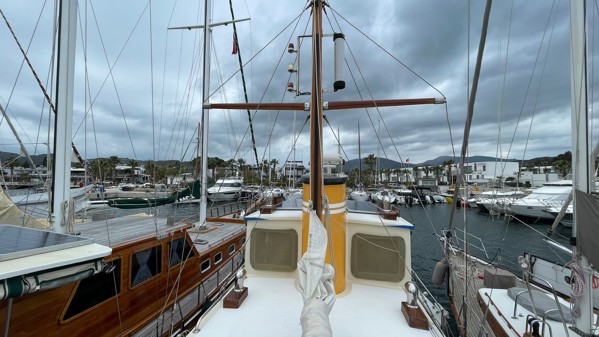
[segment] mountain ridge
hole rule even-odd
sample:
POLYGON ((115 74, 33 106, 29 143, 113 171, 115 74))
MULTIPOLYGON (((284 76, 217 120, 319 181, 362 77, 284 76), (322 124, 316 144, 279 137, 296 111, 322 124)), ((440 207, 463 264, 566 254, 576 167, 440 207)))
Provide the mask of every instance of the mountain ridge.
MULTIPOLYGON (((379 158, 379 165, 381 170, 390 169, 410 168, 416 166, 420 167, 425 166, 437 166, 441 165, 445 162, 452 160, 457 163, 459 158, 454 159, 452 156, 441 156, 419 163, 410 163, 408 158, 404 163, 385 158, 379 158)), ((516 162, 516 159, 500 159, 495 157, 485 156, 470 156, 466 158, 465 163, 479 162, 496 161, 502 160, 503 161, 516 162)), ((348 172, 355 168, 358 168, 359 164, 359 159, 353 159, 345 162, 344 165, 344 171, 348 172)), ((365 163, 365 158, 362 158, 362 169, 367 169, 368 167, 365 163)))

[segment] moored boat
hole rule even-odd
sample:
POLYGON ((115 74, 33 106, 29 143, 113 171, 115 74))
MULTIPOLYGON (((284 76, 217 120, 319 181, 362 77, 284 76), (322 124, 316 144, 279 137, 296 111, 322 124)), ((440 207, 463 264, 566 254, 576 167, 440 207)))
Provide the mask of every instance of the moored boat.
POLYGON ((561 180, 559 181, 546 183, 541 187, 534 190, 528 195, 513 202, 510 207, 510 214, 518 218, 549 221, 553 220, 553 215, 543 211, 550 207, 560 208, 563 204, 572 190, 572 180, 561 180))
POLYGON ((48 227, 54 231, 11 226, 0 226, 3 240, 8 243, 0 254, 0 315, 3 319, 3 336, 170 336, 194 323, 202 306, 232 281, 232 275, 243 262, 241 247, 245 241, 245 223, 231 214, 223 218, 206 220, 201 214, 198 219, 160 218, 156 216, 129 216, 75 224, 73 217, 75 206, 68 189, 73 102, 77 11, 77 0, 58 1, 59 33, 59 82, 56 106, 62 108, 57 113, 54 161, 52 213, 46 216, 49 221, 48 227))
MULTIPOLYGON (((589 167, 595 167, 596 153, 589 156, 586 84, 586 57, 585 43, 586 31, 584 2, 570 1, 571 46, 570 53, 572 57, 570 82, 571 87, 572 162, 573 181, 564 181, 540 188, 542 199, 566 199, 569 190, 573 191, 574 212, 572 236, 569 241, 573 245, 571 250, 546 238, 545 243, 570 255, 570 261, 564 265, 548 261, 529 254, 523 254, 517 258, 518 272, 513 272, 500 265, 500 258, 495 258, 491 261, 476 257, 472 252, 472 246, 466 242, 463 247, 459 247, 451 231, 447 231, 443 239, 446 245, 445 258, 437 264, 434 281, 439 285, 446 279, 453 311, 462 336, 594 336, 597 330, 598 317, 596 310, 597 289, 599 285, 596 268, 599 246, 595 240, 590 238, 595 220, 599 214, 599 199, 593 194, 595 176, 589 176, 589 167)), ((484 25, 488 23, 490 0, 485 11, 484 25)), ((467 146, 462 147, 462 167, 467 146)), ((513 203, 511 211, 516 212, 513 207, 527 196, 513 203)), ((528 217, 539 218, 536 213, 528 213, 528 217)), ((528 209, 536 211, 532 203, 528 203, 528 209)), ((483 34, 480 45, 485 46, 483 34)), ((472 118, 472 109, 470 109, 468 119, 472 118)), ((468 138, 465 131, 465 145, 468 138)))
MULTIPOLYGON (((348 177, 339 169, 342 161, 338 156, 326 157, 322 154, 323 112, 322 60, 320 52, 325 34, 322 30, 322 16, 327 3, 317 0, 309 3, 305 10, 310 12, 313 28, 311 36, 313 50, 312 57, 313 77, 311 94, 307 103, 250 103, 246 104, 204 103, 204 107, 212 109, 270 109, 281 110, 310 109, 310 174, 302 176, 303 200, 287 200, 279 205, 267 205, 258 211, 246 215, 248 241, 245 248, 245 267, 236 274, 236 283, 204 313, 195 328, 188 332, 188 336, 229 336, 241 333, 251 336, 281 336, 294 335, 317 336, 369 336, 376 332, 385 335, 400 334, 408 336, 445 336, 445 310, 428 295, 412 269, 411 235, 414 225, 399 216, 397 211, 377 208, 373 203, 346 200, 346 184, 348 177)), ((327 102, 328 109, 342 109, 375 106, 384 101, 355 101, 351 102, 327 102)), ((439 99, 385 100, 388 106, 444 103, 444 98, 439 99)), ((343 49, 344 34, 334 33, 336 48, 343 49)), ((335 83, 338 91, 345 86, 340 81, 335 83)), ((292 44, 287 48, 293 53, 299 53, 292 44)), ((211 24, 207 16, 205 27, 211 24)))
POLYGON ((220 179, 219 178, 213 186, 207 189, 207 198, 211 201, 231 201, 238 200, 242 195, 245 189, 243 182, 243 178, 235 176, 237 177, 233 177, 220 179))

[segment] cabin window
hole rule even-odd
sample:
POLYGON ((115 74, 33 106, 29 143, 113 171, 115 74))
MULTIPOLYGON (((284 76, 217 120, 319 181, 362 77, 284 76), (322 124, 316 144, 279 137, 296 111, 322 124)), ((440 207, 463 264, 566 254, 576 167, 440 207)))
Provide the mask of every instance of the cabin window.
POLYGON ((222 260, 222 252, 218 252, 215 256, 214 259, 214 263, 215 265, 221 262, 222 260))
POLYGON ((202 273, 205 272, 210 269, 211 263, 209 258, 201 263, 200 269, 202 273))
POLYGON ((64 315, 63 320, 67 320, 111 298, 120 293, 121 259, 107 262, 115 267, 112 272, 107 273, 103 271, 84 279, 79 282, 72 298, 64 315))
POLYGON ((392 237, 356 233, 352 238, 351 249, 351 274, 357 278, 382 281, 395 282, 399 282, 404 278, 405 270, 405 243, 403 237, 392 237))
POLYGON ((291 229, 285 230, 274 230, 255 228, 250 237, 251 243, 250 262, 253 268, 259 270, 282 271, 293 271, 296 269, 298 257, 298 239, 296 231, 291 229))
POLYGON ((235 250, 235 244, 231 244, 228 248, 228 254, 231 255, 235 250))
POLYGON ((156 246, 136 253, 131 256, 131 286, 137 285, 157 275, 161 272, 161 246, 156 246))
POLYGON ((186 260, 190 257, 194 255, 191 247, 185 238, 180 238, 169 242, 169 253, 170 251, 169 266, 171 267, 176 265, 186 260))
POLYGON ((245 244, 246 241, 246 237, 244 237, 240 240, 240 244, 242 245, 245 244))

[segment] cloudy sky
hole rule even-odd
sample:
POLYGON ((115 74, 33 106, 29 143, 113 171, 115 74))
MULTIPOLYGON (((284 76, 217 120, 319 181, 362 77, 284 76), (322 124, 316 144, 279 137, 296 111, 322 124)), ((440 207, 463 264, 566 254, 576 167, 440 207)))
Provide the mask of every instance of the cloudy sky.
MULTIPOLYGON (((372 99, 446 97, 447 105, 325 111, 330 126, 325 126, 325 153, 339 152, 335 134, 339 133, 343 158, 358 158, 358 123, 362 157, 369 154, 414 163, 460 152, 467 108, 467 99, 478 48, 484 5, 483 1, 448 0, 378 1, 332 0, 324 18, 325 33, 344 32, 347 41, 345 74, 346 90, 325 93, 325 101, 372 99)), ((117 156, 145 160, 189 160, 195 156, 202 97, 201 48, 202 30, 167 30, 167 27, 203 24, 203 1, 80 0, 73 143, 86 158, 117 156)), ((567 1, 513 1, 496 1, 493 5, 470 137, 469 154, 525 159, 562 153, 571 149, 570 106, 569 6, 567 1)), ((310 34, 305 1, 232 0, 235 18, 252 18, 237 25, 249 102, 307 102, 310 95, 296 96, 285 91, 289 79, 288 63, 297 63, 296 54, 286 53, 288 41, 297 44, 297 36, 310 34)), ((45 153, 47 148, 49 112, 42 93, 3 19, 0 25, 2 60, 0 64, 0 101, 29 152, 45 153)), ((49 77, 53 54, 53 1, 32 0, 26 1, 0 0, 0 6, 48 93, 53 89, 49 77)), ((259 160, 276 159, 281 163, 294 158, 308 164, 307 111, 251 111, 259 160)), ((209 128, 209 156, 242 159, 254 164, 247 111, 211 110, 209 128)), ((237 56, 232 54, 233 26, 214 27, 210 102, 244 102, 244 97, 237 56)), ((300 80, 291 79, 302 92, 309 92, 310 42, 306 41, 299 54, 300 80)), ((333 88, 332 38, 324 40, 324 79, 326 91, 333 88)), ((0 151, 18 152, 14 135, 3 117, 0 123, 0 151)), ((213 22, 232 20, 228 2, 221 0, 213 7, 213 22)), ((589 27, 590 49, 595 35, 589 27)), ((591 135, 597 141, 597 131, 591 135)))

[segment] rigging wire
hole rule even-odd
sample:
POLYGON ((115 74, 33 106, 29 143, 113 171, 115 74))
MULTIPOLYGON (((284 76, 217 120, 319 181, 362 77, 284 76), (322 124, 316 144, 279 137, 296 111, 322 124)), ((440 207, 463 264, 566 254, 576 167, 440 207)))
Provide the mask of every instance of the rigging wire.
MULTIPOLYGON (((365 34, 346 20, 346 19, 333 9, 331 8, 332 15, 336 24, 341 31, 340 25, 335 15, 336 14, 367 38, 369 40, 403 66, 407 68, 407 66, 365 34)), ((375 107, 380 119, 382 119, 384 127, 393 147, 399 158, 403 167, 405 165, 389 129, 378 107, 375 107)), ((358 64, 357 60, 349 43, 346 42, 353 61, 362 80, 371 99, 373 98, 373 95, 358 64)), ((378 142, 383 151, 383 153, 387 158, 387 154, 384 148, 379 134, 374 125, 374 122, 368 109, 365 109, 369 120, 377 137, 378 142)), ((359 95, 360 99, 364 99, 362 94, 357 84, 356 79, 346 58, 346 65, 348 66, 350 75, 359 95)), ((426 209, 425 212, 434 233, 436 233, 436 230, 426 209)), ((429 83, 412 70, 408 68, 414 74, 428 84, 429 83)), ((445 97, 442 93, 433 86, 429 84, 432 88, 441 94, 441 96, 445 97)), ((329 24, 334 31, 332 24, 327 14, 327 17, 329 24)), ((447 105, 445 103, 446 113, 448 115, 447 105)), ((442 246, 441 242, 438 243, 442 246)), ((415 189, 417 194, 417 190, 415 189)))
MULTIPOLYGON (((525 93, 524 97, 518 116, 510 144, 506 156, 507 158, 511 152, 511 149, 514 142, 518 126, 522 117, 524 112, 524 108, 529 92, 531 89, 535 71, 536 71, 543 44, 543 41, 545 41, 545 36, 551 21, 552 13, 554 13, 554 8, 557 2, 554 0, 551 7, 550 11, 541 40, 533 66, 532 70, 525 93)), ((528 145, 528 136, 525 144, 528 145)), ((557 8, 555 12, 557 12, 557 8)), ((524 159, 524 153, 523 158, 524 159)))
MULTIPOLYGON (((168 56, 169 46, 169 32, 167 29, 167 34, 165 34, 165 45, 163 58, 164 60, 163 64, 162 81, 161 89, 160 108, 159 114, 160 118, 159 120, 158 147, 158 155, 160 157, 162 141, 161 143, 163 129, 162 128, 164 108, 165 91, 166 83, 166 68, 168 56)), ((170 26, 177 6, 178 0, 175 0, 172 6, 172 9, 169 18, 167 22, 167 26, 170 26)), ((179 85, 179 77, 177 77, 176 86, 176 92, 175 97, 177 97, 177 92, 179 85)), ((183 37, 183 32, 180 32, 181 40, 183 37)), ((179 50, 181 56, 182 43, 179 50)))
MULTIPOLYGON (((238 37, 236 23, 234 22, 232 23, 233 29, 233 41, 235 49, 237 52, 238 60, 243 87, 245 102, 248 103, 249 101, 248 97, 246 84, 245 77, 242 60, 241 51, 238 44, 238 37)), ((252 147, 254 154, 256 162, 256 166, 258 166, 258 158, 252 120, 251 114, 249 109, 246 109, 248 118, 251 137, 252 147)), ((229 0, 229 5, 231 13, 231 19, 235 21, 234 11, 233 7, 232 0, 229 0)))
MULTIPOLYGON (((149 2, 144 8, 122 47, 117 56, 112 64, 110 63, 103 38, 99 26, 93 3, 90 3, 90 6, 95 25, 97 29, 99 38, 106 63, 109 68, 108 74, 107 74, 91 104, 93 105, 101 92, 107 80, 110 79, 113 85, 114 90, 123 119, 134 158, 138 159, 135 148, 129 128, 120 96, 114 77, 113 70, 134 32, 135 31, 149 6, 149 2)), ((81 123, 74 133, 76 135, 81 125, 81 123)), ((88 111, 84 114, 87 115, 88 111)))

